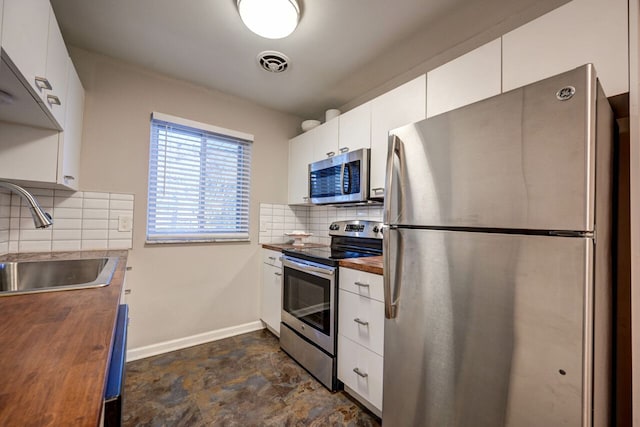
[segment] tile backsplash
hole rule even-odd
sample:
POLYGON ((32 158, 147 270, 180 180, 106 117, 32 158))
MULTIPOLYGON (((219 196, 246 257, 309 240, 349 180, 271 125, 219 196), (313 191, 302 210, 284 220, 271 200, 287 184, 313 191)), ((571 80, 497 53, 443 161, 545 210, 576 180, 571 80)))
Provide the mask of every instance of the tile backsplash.
POLYGON ((132 247, 132 231, 118 231, 119 219, 123 217, 133 218, 134 195, 129 194, 94 192, 77 192, 54 189, 26 188, 36 198, 44 210, 52 216, 54 224, 46 229, 35 229, 28 206, 19 195, 0 189, 0 254, 10 253, 118 249, 128 249, 132 247))
POLYGON ((274 204, 260 203, 260 224, 259 243, 281 243, 292 240, 283 233, 299 230, 312 233, 312 236, 303 241, 308 242, 330 244, 330 238, 328 234, 328 226, 332 221, 355 219, 382 221, 382 205, 355 207, 315 206, 291 206, 280 204, 274 204))

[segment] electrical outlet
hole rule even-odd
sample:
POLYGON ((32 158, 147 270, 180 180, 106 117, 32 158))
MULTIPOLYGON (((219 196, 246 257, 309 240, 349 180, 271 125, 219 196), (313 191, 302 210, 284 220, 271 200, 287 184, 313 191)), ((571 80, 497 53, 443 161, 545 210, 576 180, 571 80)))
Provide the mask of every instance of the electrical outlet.
POLYGON ((118 218, 118 231, 121 232, 127 232, 132 231, 132 217, 127 215, 119 215, 118 218))

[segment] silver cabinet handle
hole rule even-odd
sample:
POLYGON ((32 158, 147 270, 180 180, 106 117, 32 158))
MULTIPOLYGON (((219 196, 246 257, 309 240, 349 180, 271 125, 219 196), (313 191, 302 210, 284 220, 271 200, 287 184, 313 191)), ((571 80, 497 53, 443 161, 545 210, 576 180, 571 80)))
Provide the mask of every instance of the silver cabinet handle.
POLYGON ((63 179, 64 178, 66 180, 75 180, 75 177, 70 175, 64 175, 63 179))
POLYGON ((364 326, 368 326, 369 324, 369 322, 360 320, 359 318, 355 318, 354 321, 355 322, 360 325, 364 326))
POLYGON ((339 149, 340 153, 345 153, 349 151, 349 147, 342 147, 339 149))
POLYGON ((357 281, 353 283, 356 284, 354 285, 361 287, 368 287, 371 286, 367 283, 365 283, 357 281))
POLYGON ((384 188, 378 187, 380 188, 373 188, 371 189, 375 194, 376 192, 376 194, 384 191, 384 188))
POLYGON ((44 89, 48 90, 52 90, 52 86, 50 83, 47 78, 37 76, 34 78, 36 86, 41 92, 44 89))
POLYGON ((50 106, 57 105, 61 106, 61 102, 58 96, 52 95, 48 94, 50 95, 47 95, 47 101, 50 106))
POLYGON ((282 273, 276 272, 274 272, 274 275, 278 276, 282 276, 282 273))
POLYGON ((369 374, 361 372, 357 367, 353 369, 353 373, 354 372, 359 376, 363 378, 365 378, 369 376, 367 375, 369 374))
POLYGON ((269 256, 268 259, 275 261, 276 259, 276 257, 269 256))
POLYGON ((307 200, 309 200, 309 197, 307 196, 303 196, 302 199, 306 201, 307 200))
POLYGON ((327 157, 332 157, 336 154, 335 153, 334 151, 331 151, 326 153, 327 157))

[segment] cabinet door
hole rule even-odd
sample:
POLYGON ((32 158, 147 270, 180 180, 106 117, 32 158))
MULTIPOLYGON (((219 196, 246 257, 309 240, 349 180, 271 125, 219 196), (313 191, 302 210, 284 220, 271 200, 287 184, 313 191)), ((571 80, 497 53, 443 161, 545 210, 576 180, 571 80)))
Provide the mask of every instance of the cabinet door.
POLYGON ((24 77, 27 82, 41 99, 45 100, 46 95, 36 82, 36 77, 46 78, 46 66, 48 31, 50 15, 50 5, 48 0, 5 0, 3 14, 2 37, 2 49, 6 52, 13 63, 24 77))
POLYGON ((339 325, 338 329, 341 334, 355 342, 382 356, 384 345, 384 303, 340 289, 339 294, 339 313, 338 317, 339 325))
POLYGON ((363 398, 379 411, 382 411, 383 379, 383 357, 359 345, 340 334, 338 336, 338 377, 344 384, 363 398))
POLYGON ((574 0, 526 24, 503 36, 503 90, 506 91, 577 67, 587 63, 594 64, 604 91, 608 97, 629 91, 628 70, 628 33, 627 0, 574 0))
POLYGON ((495 95, 500 94, 502 81, 501 71, 501 40, 497 39, 449 62, 427 73, 427 117, 431 117, 495 95))
POLYGON ((65 119, 67 88, 68 74, 68 68, 71 62, 69 58, 63 38, 53 11, 50 6, 50 10, 48 28, 48 36, 46 62, 46 77, 53 88, 45 93, 45 98, 46 104, 55 118, 63 129, 65 126, 65 119))
POLYGON ((80 153, 81 149, 84 102, 84 90, 81 83, 74 66, 70 63, 68 67, 68 84, 66 100, 65 126, 60 138, 58 158, 59 158, 58 177, 58 183, 62 184, 77 191, 79 183, 80 153))
POLYGON ((28 181, 34 184, 41 183, 55 183, 57 176, 58 150, 59 131, 51 130, 0 122, 0 179, 8 179, 28 181))
POLYGON ((289 141, 288 189, 288 204, 309 204, 308 175, 308 165, 312 162, 313 154, 313 140, 305 133, 289 141))
POLYGON ((282 305, 282 269, 268 264, 262 263, 262 293, 261 316, 262 321, 274 331, 279 337, 280 329, 280 321, 282 305))
POLYGON ((361 296, 384 302, 383 280, 383 276, 349 268, 340 267, 339 273, 340 277, 339 284, 340 288, 355 294, 361 296))
POLYGON ((426 74, 417 78, 374 99, 371 104, 371 148, 370 171, 370 196, 374 198, 380 198, 384 196, 386 158, 387 154, 388 139, 389 131, 393 129, 426 118, 426 74))
POLYGON ((356 150, 362 148, 370 148, 371 144, 371 103, 367 102, 339 116, 339 151, 342 153, 356 150))
POLYGON ((323 160, 329 157, 339 154, 338 145, 339 123, 339 119, 333 119, 307 132, 308 136, 312 139, 313 153, 313 162, 323 160))

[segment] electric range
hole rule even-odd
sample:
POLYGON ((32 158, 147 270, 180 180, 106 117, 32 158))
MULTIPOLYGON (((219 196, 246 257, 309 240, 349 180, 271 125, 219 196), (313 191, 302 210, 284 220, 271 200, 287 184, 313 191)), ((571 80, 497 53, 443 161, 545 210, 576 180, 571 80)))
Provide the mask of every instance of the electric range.
POLYGON ((331 247, 319 248, 309 248, 303 247, 283 250, 283 300, 280 342, 281 348, 291 356, 330 390, 337 390, 339 386, 337 378, 337 328, 339 263, 341 259, 382 255, 382 223, 373 221, 353 220, 333 222, 328 229, 331 239, 331 247))

